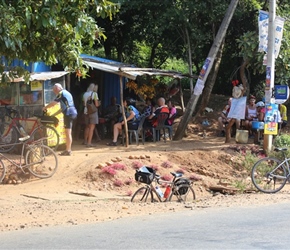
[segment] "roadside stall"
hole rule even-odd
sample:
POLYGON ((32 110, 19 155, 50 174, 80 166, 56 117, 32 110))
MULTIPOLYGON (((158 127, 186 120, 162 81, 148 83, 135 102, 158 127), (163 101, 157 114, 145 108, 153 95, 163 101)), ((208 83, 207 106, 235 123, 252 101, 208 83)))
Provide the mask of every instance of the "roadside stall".
MULTIPOLYGON (((187 74, 183 74, 177 71, 165 70, 150 68, 138 68, 133 65, 130 65, 119 62, 114 61, 93 56, 82 54, 81 56, 85 64, 91 68, 110 73, 117 75, 119 78, 119 86, 114 85, 115 89, 117 88, 120 96, 120 101, 122 108, 123 114, 123 118, 126 122, 126 117, 125 117, 123 104, 124 86, 124 79, 136 80, 138 76, 148 75, 149 76, 164 76, 174 78, 176 78, 178 82, 176 86, 179 88, 182 105, 184 109, 183 101, 183 97, 180 78, 191 77, 195 78, 196 77, 187 74)), ((126 142, 126 146, 128 146, 128 131, 127 124, 125 121, 125 128, 126 142)), ((111 100, 109 96, 107 96, 107 100, 111 100)))
MULTIPOLYGON (((28 134, 32 132, 36 117, 34 115, 42 115, 42 107, 52 101, 55 97, 52 88, 55 83, 60 83, 65 87, 66 83, 69 83, 69 78, 64 77, 69 73, 65 71, 57 71, 55 72, 46 72, 30 73, 30 81, 26 83, 23 78, 15 78, 10 82, 0 83, 0 116, 1 120, 5 119, 5 110, 4 106, 8 106, 18 110, 22 118, 20 122, 23 127, 28 134)), ((65 142, 63 118, 63 114, 58 114, 57 116, 59 123, 56 129, 60 136, 60 140, 59 144, 64 144, 65 142)), ((59 108, 57 104, 53 109, 49 110, 48 115, 53 115, 59 108)))

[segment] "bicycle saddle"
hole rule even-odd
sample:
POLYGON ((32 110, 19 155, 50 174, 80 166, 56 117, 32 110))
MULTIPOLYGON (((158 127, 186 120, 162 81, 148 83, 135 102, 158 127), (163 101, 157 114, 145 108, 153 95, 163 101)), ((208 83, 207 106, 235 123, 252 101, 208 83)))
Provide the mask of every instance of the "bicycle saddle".
POLYGON ((183 175, 184 174, 177 172, 179 173, 171 172, 170 172, 173 176, 179 178, 177 177, 182 177, 183 175))
POLYGON ((285 148, 275 148, 274 151, 278 152, 283 151, 287 151, 289 149, 285 148))

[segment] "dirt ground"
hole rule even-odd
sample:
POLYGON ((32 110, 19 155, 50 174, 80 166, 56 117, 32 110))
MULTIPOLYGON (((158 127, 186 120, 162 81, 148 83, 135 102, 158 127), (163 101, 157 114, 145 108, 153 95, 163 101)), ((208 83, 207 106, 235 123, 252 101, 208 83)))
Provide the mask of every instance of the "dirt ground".
POLYGON ((273 195, 267 195, 255 192, 251 186, 250 173, 242 167, 244 158, 242 158, 238 149, 245 147, 251 148, 255 147, 250 139, 249 144, 237 145, 233 137, 230 144, 224 144, 225 137, 216 137, 216 125, 213 118, 208 116, 211 126, 207 128, 202 127, 199 121, 190 125, 187 135, 182 141, 152 142, 145 142, 145 145, 131 145, 127 148, 121 145, 114 147, 105 146, 108 140, 103 140, 94 148, 87 148, 81 145, 82 141, 73 141, 73 156, 59 156, 58 170, 54 176, 48 179, 40 179, 34 178, 19 184, 0 185, 1 212, 0 231, 19 230, 34 227, 42 227, 58 225, 73 225, 111 220, 129 216, 150 215, 157 213, 169 213, 191 209, 205 209, 209 207, 227 206, 253 206, 288 201, 290 196, 287 187, 277 194, 273 195), (153 166, 162 177, 169 178, 170 172, 182 171, 186 177, 194 179, 194 189, 196 193, 196 201, 184 203, 173 202, 138 204, 130 202, 131 195, 142 185, 137 183, 134 179, 135 168, 142 166, 153 166), (247 192, 240 192, 242 183, 247 188, 247 192), (109 170, 105 167, 113 164, 115 171, 109 170), (216 192, 215 188, 222 188, 216 192), (202 136, 205 130, 206 137, 202 136))

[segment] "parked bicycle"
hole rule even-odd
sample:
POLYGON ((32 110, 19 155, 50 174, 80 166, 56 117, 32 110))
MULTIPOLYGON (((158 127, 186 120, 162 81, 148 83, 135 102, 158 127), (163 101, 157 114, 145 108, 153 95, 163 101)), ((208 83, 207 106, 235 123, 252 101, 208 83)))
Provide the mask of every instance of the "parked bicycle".
POLYGON ((19 140, 27 140, 30 136, 31 141, 40 139, 45 138, 44 144, 50 147, 55 150, 57 150, 59 143, 59 135, 55 128, 58 124, 58 120, 56 117, 44 115, 43 116, 35 115, 38 118, 22 118, 20 115, 18 110, 5 106, 5 116, 1 117, 0 128, 0 152, 8 152, 14 149, 17 144, 19 144, 19 140), (21 123, 31 122, 33 124, 30 132, 25 131, 21 123))
POLYGON ((1 153, 0 154, 0 183, 2 182, 6 174, 7 170, 3 160, 7 160, 9 163, 18 168, 25 174, 30 173, 34 176, 40 178, 48 178, 52 176, 56 172, 58 165, 58 160, 56 155, 54 151, 49 147, 43 144, 45 142, 45 138, 34 141, 27 140, 22 142, 21 141, 22 147, 20 158, 18 162, 1 153))
POLYGON ((287 158, 286 154, 287 148, 275 148, 274 151, 283 153, 284 161, 273 157, 267 157, 260 160, 255 163, 252 169, 251 176, 252 181, 255 187, 260 191, 266 193, 275 193, 281 190, 285 185, 288 179, 290 182, 290 177, 289 162, 290 158, 287 158))
POLYGON ((135 180, 146 185, 138 189, 133 195, 130 202, 149 202, 160 201, 158 202, 174 201, 183 202, 188 201, 192 201, 196 199, 195 193, 192 187, 192 181, 186 178, 182 178, 183 173, 177 173, 171 172, 173 179, 172 181, 168 181, 162 180, 160 176, 156 174, 156 171, 149 167, 145 166, 136 171, 135 176, 135 180), (164 186, 165 184, 166 188, 164 194, 158 185, 164 186))

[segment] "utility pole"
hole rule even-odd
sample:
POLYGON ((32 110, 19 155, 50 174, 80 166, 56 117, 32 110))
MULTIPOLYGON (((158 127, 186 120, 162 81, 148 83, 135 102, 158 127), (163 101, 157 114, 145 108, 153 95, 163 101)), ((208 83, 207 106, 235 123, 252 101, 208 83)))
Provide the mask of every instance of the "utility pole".
MULTIPOLYGON (((275 103, 275 99, 273 96, 274 83, 275 75, 275 30, 276 8, 276 0, 269 0, 269 15, 268 36, 268 42, 267 49, 268 47, 267 56, 266 81, 265 94, 265 103, 268 104, 273 104, 275 103)), ((271 151, 272 147, 273 135, 265 134, 264 137, 263 149, 267 152, 271 151)))
POLYGON ((227 30, 232 18, 238 4, 239 0, 232 0, 226 12, 225 16, 223 20, 209 52, 208 57, 205 62, 204 66, 197 81, 195 88, 194 93, 191 93, 191 97, 188 103, 185 111, 175 133, 173 140, 180 140, 182 139, 189 122, 192 118, 193 111, 195 110, 198 100, 201 94, 208 75, 213 65, 216 55, 225 36, 227 30), (203 69, 206 68, 206 70, 203 69))

